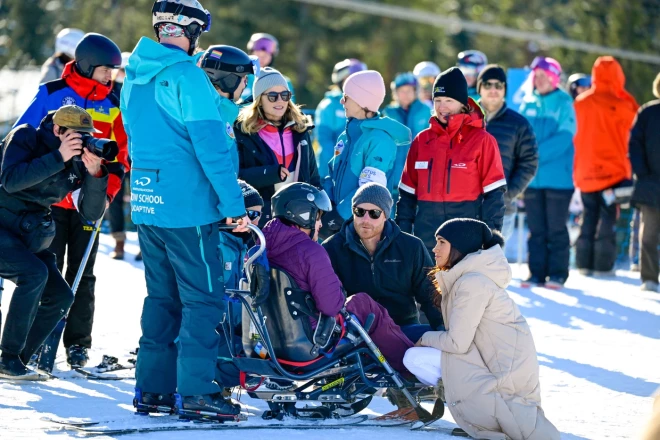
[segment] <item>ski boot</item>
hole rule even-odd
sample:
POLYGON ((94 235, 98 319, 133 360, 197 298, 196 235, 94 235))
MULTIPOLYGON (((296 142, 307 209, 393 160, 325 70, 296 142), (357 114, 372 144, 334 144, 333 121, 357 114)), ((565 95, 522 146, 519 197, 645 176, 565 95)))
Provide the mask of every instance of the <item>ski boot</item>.
POLYGON ((82 368, 86 365, 89 359, 87 348, 80 345, 73 345, 66 348, 67 362, 72 369, 82 368))
POLYGON ((173 414, 175 411, 175 399, 173 394, 160 394, 145 392, 143 393, 140 388, 135 388, 135 396, 133 400, 133 405, 136 409, 137 414, 146 415, 153 413, 162 413, 173 414))
POLYGON ((40 381, 47 380, 48 376, 41 374, 26 367, 18 355, 1 354, 0 359, 0 379, 19 380, 25 380, 40 381))
POLYGON ((245 419, 240 416, 240 405, 232 403, 230 399, 223 398, 222 393, 218 393, 210 395, 181 396, 180 394, 175 394, 176 409, 180 419, 188 420, 211 421, 223 423, 224 422, 237 422, 245 419))

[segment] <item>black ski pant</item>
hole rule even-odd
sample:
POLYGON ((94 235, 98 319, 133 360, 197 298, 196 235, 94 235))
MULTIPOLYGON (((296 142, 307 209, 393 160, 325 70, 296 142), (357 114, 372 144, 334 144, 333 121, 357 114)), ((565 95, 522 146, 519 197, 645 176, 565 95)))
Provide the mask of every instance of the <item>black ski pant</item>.
POLYGON ((0 227, 0 277, 16 284, 8 310, 6 314, 0 349, 4 354, 20 355, 25 363, 43 343, 69 309, 73 301, 73 293, 61 275, 56 265, 56 258, 52 252, 45 250, 35 253, 30 252, 16 235, 0 227))
MULTIPOLYGON (((52 216, 56 223, 56 235, 49 250, 56 255, 58 270, 63 271, 66 253, 67 268, 65 278, 67 283, 72 286, 95 226, 86 223, 80 216, 76 210, 52 207, 52 216)), ((69 314, 63 335, 64 346, 80 345, 91 349, 93 320, 95 307, 95 284, 96 278, 93 272, 99 240, 97 235, 89 259, 86 265, 69 314)))
POLYGON ((528 225, 530 233, 528 241, 528 264, 531 275, 544 280, 549 277, 567 280, 569 271, 570 240, 567 225, 570 201, 574 190, 548 189, 532 189, 528 188, 525 192, 524 199, 528 225))
POLYGON ((126 236, 125 229, 124 196, 130 181, 128 175, 125 175, 123 180, 121 189, 115 197, 109 207, 108 212, 112 236, 117 240, 125 241, 126 236))
POLYGON ((576 244, 576 265, 578 269, 585 269, 606 272, 613 269, 617 257, 616 234, 616 226, 618 206, 614 204, 607 206, 601 192, 593 192, 581 193, 583 208, 582 219, 579 237, 576 244))
POLYGON ((641 205, 641 210, 640 245, 641 249, 640 268, 642 282, 650 281, 657 283, 659 274, 659 259, 658 248, 660 232, 660 210, 648 205, 641 205))

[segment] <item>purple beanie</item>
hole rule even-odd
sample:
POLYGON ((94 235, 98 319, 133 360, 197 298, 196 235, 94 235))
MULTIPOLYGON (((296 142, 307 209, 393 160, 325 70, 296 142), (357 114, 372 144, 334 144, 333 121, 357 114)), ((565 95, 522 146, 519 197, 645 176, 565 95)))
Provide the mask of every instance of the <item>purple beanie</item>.
POLYGON ((373 112, 377 112, 385 99, 386 91, 385 84, 381 74, 376 71, 370 70, 357 72, 349 76, 345 81, 343 88, 344 93, 362 107, 373 112))

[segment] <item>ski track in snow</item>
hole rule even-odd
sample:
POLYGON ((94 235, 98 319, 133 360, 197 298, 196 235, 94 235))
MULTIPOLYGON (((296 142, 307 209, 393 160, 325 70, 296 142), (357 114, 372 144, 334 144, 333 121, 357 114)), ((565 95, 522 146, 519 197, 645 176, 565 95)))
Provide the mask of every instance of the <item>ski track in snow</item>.
MULTIPOLYGON (((660 385, 660 294, 639 291, 639 275, 619 270, 616 278, 602 279, 585 278, 573 271, 565 288, 559 292, 541 288, 522 289, 514 282, 509 291, 531 325, 539 356, 543 405, 546 414, 562 433, 562 439, 635 439, 650 413, 652 402, 651 396, 660 385)), ((72 417, 97 421, 122 420, 135 426, 150 423, 132 414, 133 380, 97 382, 84 380, 67 371, 64 350, 60 346, 55 371, 68 379, 22 384, 0 381, 0 439, 80 438, 72 431, 63 431, 56 425, 41 420, 42 416, 72 417)), ((138 344, 140 315, 146 290, 142 264, 132 261, 138 250, 136 233, 129 233, 126 261, 113 261, 108 256, 115 243, 109 235, 102 235, 96 266, 96 311, 90 365, 98 365, 104 353, 118 356, 124 361, 138 344)), ((347 428, 339 430, 315 431, 311 434, 324 440, 340 436, 345 440, 375 440, 388 435, 413 439, 452 439, 449 435, 436 432, 410 432, 407 427, 387 428, 347 428)), ((139 433, 124 438, 167 439, 221 438, 233 432, 188 432, 139 433)), ((310 432, 279 429, 250 434, 276 439, 301 440, 309 437, 310 432)), ((260 414, 266 407, 265 403, 251 399, 244 394, 241 399, 244 407, 252 416, 249 423, 262 424, 260 414)), ((385 398, 375 397, 370 406, 363 414, 378 415, 394 409, 385 398)), ((13 285, 7 282, 3 302, 5 314, 10 301, 13 285)), ((526 268, 513 265, 514 280, 526 277, 526 268)), ((448 411, 438 426, 455 427, 448 411)))

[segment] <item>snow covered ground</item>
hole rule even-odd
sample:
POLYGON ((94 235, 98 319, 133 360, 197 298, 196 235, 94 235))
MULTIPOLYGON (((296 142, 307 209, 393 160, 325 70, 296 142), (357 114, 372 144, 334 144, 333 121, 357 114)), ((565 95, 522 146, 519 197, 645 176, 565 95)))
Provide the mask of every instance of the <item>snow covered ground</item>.
MULTIPOLYGON (((613 439, 636 438, 651 411, 651 396, 660 385, 660 294, 640 292, 638 274, 619 271, 614 279, 585 278, 573 272, 564 290, 557 292, 541 288, 524 289, 512 286, 509 290, 532 327, 540 359, 543 406, 548 417, 561 430, 563 439, 613 439)), ((42 416, 74 417, 98 420, 128 419, 140 423, 149 422, 131 414, 134 381, 97 382, 71 378, 73 374, 62 372, 67 368, 61 347, 56 368, 69 379, 37 383, 15 384, 0 381, 0 439, 74 438, 75 434, 41 420, 42 416)), ((113 239, 103 234, 96 266, 97 282, 97 307, 91 365, 98 364, 103 354, 125 356, 137 346, 142 301, 146 293, 142 264, 133 262, 133 256, 137 251, 135 234, 129 234, 127 261, 113 261, 107 256, 113 248, 113 239)), ((325 439, 341 436, 345 440, 375 440, 384 436, 403 436, 412 440, 453 438, 436 432, 411 432, 406 428, 367 428, 351 427, 336 431, 314 431, 314 437, 325 439)), ((206 432, 189 432, 138 434, 126 438, 167 439, 220 438, 234 433, 206 432)), ((310 432, 274 429, 251 434, 272 438, 305 439, 310 432)), ((242 402, 253 416, 250 423, 264 423, 258 416, 265 405, 243 396, 242 402)), ((365 414, 381 414, 393 409, 385 399, 377 397, 365 414)), ((2 302, 6 311, 13 286, 9 283, 2 302)), ((514 266, 515 279, 526 277, 526 268, 514 266)), ((439 425, 455 427, 448 413, 439 425)))

